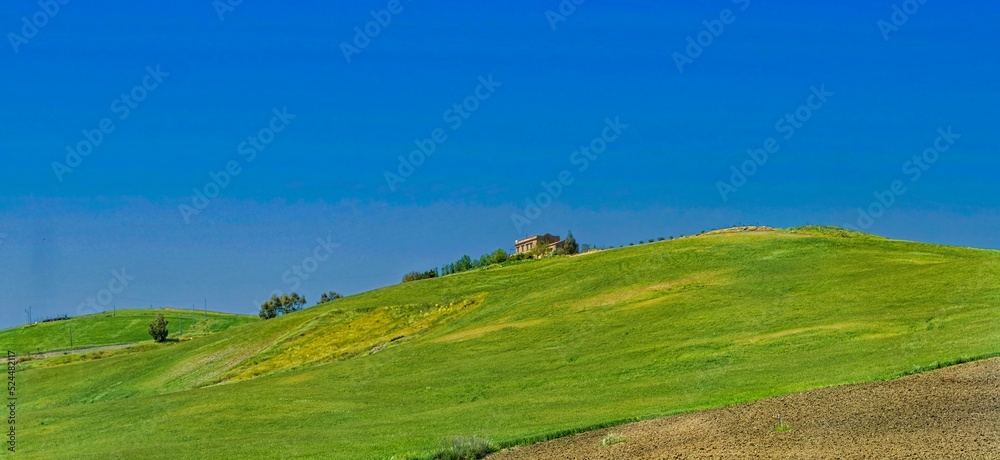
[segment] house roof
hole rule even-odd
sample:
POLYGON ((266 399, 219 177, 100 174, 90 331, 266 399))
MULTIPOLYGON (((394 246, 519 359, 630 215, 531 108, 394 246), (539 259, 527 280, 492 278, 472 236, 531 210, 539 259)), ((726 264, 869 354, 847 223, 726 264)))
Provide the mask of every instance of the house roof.
POLYGON ((519 245, 537 240, 541 238, 550 239, 558 241, 562 240, 557 236, 548 233, 543 235, 536 235, 523 239, 515 241, 515 245, 519 245))

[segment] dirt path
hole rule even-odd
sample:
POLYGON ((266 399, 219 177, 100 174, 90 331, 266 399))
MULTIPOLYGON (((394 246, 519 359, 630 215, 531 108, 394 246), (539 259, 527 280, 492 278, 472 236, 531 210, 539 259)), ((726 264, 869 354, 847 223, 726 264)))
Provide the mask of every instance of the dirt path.
POLYGON ((513 449, 489 456, 491 460, 539 459, 723 459, 737 458, 826 459, 897 458, 920 459, 1000 459, 1000 357, 884 382, 833 387, 764 400, 740 406, 641 422, 513 449), (627 441, 606 447, 600 445, 608 433, 620 433, 627 441), (772 432, 779 412, 793 431, 772 432))
POLYGON ((67 354, 82 354, 97 351, 123 349, 136 345, 141 342, 133 343, 101 346, 69 350, 54 351, 26 354, 32 359, 42 359, 67 354))

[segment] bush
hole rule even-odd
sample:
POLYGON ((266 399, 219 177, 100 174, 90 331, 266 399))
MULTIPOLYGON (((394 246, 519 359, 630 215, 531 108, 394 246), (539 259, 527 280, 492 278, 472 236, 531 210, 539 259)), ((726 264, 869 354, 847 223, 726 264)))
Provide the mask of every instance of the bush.
POLYGON ((163 314, 158 314, 156 319, 149 325, 149 333, 156 342, 164 342, 169 334, 167 327, 168 321, 164 318, 163 314))
POLYGON ((515 254, 510 256, 507 260, 510 261, 520 261, 530 259, 529 255, 525 253, 518 253, 520 254, 515 254))
POLYGON ((621 434, 612 432, 610 433, 602 439, 601 444, 602 446, 607 447, 616 444, 626 442, 626 438, 621 434))
POLYGON ((455 437, 450 440, 444 440, 442 449, 434 456, 434 460, 477 460, 483 458, 489 454, 499 450, 494 444, 487 439, 479 436, 471 436, 467 437, 455 437))

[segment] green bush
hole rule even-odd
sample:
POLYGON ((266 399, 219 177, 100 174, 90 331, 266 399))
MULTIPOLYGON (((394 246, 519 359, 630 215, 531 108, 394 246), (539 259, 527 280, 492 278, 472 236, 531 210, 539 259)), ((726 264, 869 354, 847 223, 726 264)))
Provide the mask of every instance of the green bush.
POLYGON ((163 314, 158 314, 156 319, 149 325, 149 333, 156 342, 164 342, 168 335, 168 331, 167 327, 168 323, 163 314))

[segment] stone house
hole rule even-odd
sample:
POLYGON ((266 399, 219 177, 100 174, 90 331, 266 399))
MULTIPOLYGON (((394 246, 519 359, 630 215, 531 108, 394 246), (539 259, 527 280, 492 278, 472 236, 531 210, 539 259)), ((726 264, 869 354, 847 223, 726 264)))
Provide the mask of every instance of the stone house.
POLYGON ((545 243, 549 243, 549 250, 553 251, 563 245, 563 240, 561 240, 559 236, 548 234, 543 235, 536 235, 520 240, 515 241, 515 254, 529 253, 541 244, 545 243))

